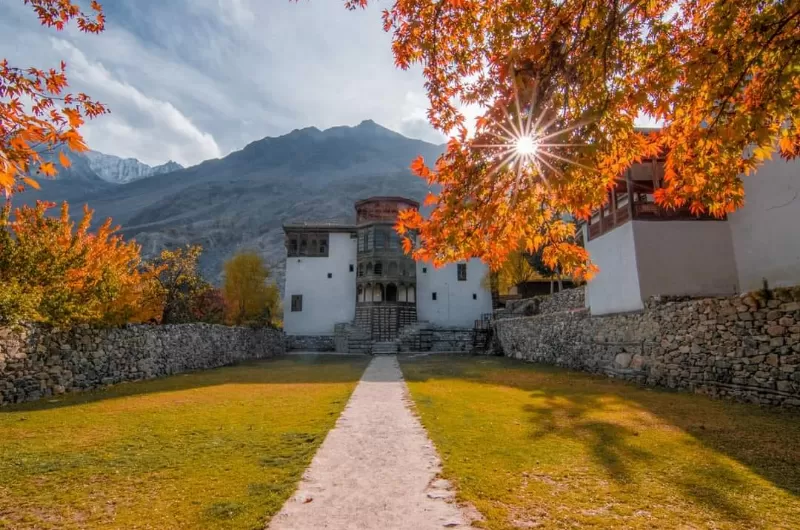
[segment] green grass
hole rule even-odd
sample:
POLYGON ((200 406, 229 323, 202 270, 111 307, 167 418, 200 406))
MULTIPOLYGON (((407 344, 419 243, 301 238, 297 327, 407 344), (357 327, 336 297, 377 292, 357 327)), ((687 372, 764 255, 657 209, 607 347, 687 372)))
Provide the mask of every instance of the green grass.
POLYGON ((369 359, 337 356, 293 356, 143 382, 117 385, 105 391, 71 395, 58 399, 0 409, 0 528, 18 529, 127 528, 167 528, 238 529, 261 528, 292 493, 304 470, 343 408, 369 359))
POLYGON ((400 359, 421 419, 443 458, 443 474, 457 484, 459 499, 473 503, 486 518, 482 525, 490 529, 529 528, 738 528, 800 529, 800 414, 708 399, 704 396, 642 388, 602 377, 496 358, 430 356, 400 359))

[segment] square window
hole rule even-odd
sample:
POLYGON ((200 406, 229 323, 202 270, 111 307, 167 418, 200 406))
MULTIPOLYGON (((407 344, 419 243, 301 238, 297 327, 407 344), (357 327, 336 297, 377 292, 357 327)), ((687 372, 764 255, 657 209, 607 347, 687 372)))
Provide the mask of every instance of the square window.
POLYGON ((332 273, 328 273, 327 276, 329 279, 332 278, 332 273))
POLYGON ((457 267, 457 280, 460 281, 466 281, 467 279, 467 265, 465 264, 458 264, 457 267))
POLYGON ((301 312, 302 310, 302 295, 292 295, 291 298, 291 311, 294 312, 301 312))
POLYGON ((472 299, 475 300, 477 300, 477 294, 475 293, 472 294, 472 299))
POLYGON ((349 272, 354 272, 354 266, 355 265, 351 264, 349 266, 349 272))
POLYGON ((434 292, 432 294, 432 300, 436 301, 437 299, 437 294, 438 293, 434 292))
POLYGON ((423 273, 427 273, 427 267, 423 267, 422 270, 423 273))

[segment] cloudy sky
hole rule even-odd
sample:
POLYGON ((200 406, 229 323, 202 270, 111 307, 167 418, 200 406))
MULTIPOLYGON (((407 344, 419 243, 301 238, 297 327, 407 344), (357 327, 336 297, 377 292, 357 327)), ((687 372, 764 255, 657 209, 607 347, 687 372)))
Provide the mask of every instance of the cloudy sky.
POLYGON ((0 51, 15 66, 53 67, 65 59, 72 91, 84 91, 111 108, 112 113, 90 122, 82 129, 91 149, 155 164, 172 159, 186 166, 227 154, 265 136, 276 136, 307 126, 354 125, 367 118, 411 137, 440 143, 444 139, 424 120, 427 104, 420 70, 405 72, 395 69, 390 47, 390 36, 382 31, 379 6, 363 11, 346 11, 341 0, 195 0, 105 0, 106 31, 99 35, 84 35, 73 28, 60 32, 40 26, 34 12, 20 0, 1 0, 0 5, 0 51))

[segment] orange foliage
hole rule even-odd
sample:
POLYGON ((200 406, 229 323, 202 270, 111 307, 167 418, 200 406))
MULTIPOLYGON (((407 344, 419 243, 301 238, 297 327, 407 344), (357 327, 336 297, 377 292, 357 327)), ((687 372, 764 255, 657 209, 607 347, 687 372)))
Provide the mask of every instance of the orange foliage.
MULTIPOLYGON (((84 116, 91 118, 107 112, 105 106, 92 100, 85 94, 64 93, 68 85, 65 72, 66 64, 62 61, 58 69, 52 68, 46 71, 35 68, 24 69, 11 66, 6 59, 0 59, 0 192, 8 196, 28 185, 38 189, 37 182, 28 176, 34 172, 51 178, 57 173, 53 163, 43 161, 42 155, 54 151, 61 146, 73 151, 86 151, 87 147, 78 131, 84 116)), ((32 6, 43 25, 61 30, 74 18, 81 32, 98 33, 103 31, 105 22, 101 6, 95 1, 91 1, 91 14, 84 13, 72 0, 22 0, 32 6)), ((60 162, 67 167, 69 163, 63 151, 58 153, 60 162)))
MULTIPOLYGON (((142 296, 150 281, 150 276, 140 273, 140 248, 136 243, 124 241, 108 218, 94 233, 89 230, 93 212, 85 207, 83 217, 77 224, 69 218, 69 207, 64 202, 59 217, 48 217, 47 212, 54 204, 38 202, 35 208, 25 206, 13 210, 7 205, 0 213, 0 289, 10 285, 29 306, 31 311, 17 317, 59 324, 82 322, 97 322, 118 323, 149 319, 147 307, 142 307, 142 296)), ((14 315, 0 315, 6 320, 13 319, 14 315)))
MULTIPOLYGON (((400 217, 399 231, 418 235, 415 257, 441 263, 478 256, 497 268, 521 239, 530 253, 546 246, 543 258, 548 265, 559 263, 564 272, 587 276, 593 269, 584 250, 576 245, 564 214, 583 219, 606 200, 608 188, 635 162, 658 155, 666 157, 665 185, 656 198, 665 207, 689 206, 692 211, 724 215, 743 204, 742 174, 751 173, 777 150, 787 159, 800 155, 800 3, 775 0, 538 0, 530 3, 516 0, 397 0, 383 13, 384 29, 393 34, 393 52, 399 68, 422 65, 430 104, 428 116, 433 127, 452 136, 445 153, 433 164, 417 158, 411 165, 413 172, 439 188, 433 213, 427 220, 411 210, 400 217), (537 136, 557 144, 539 154, 542 162, 517 168, 506 159, 508 146, 497 147, 513 128, 520 129, 530 115, 537 136), (485 109, 473 137, 467 136, 460 104, 475 105, 485 109), (643 113, 665 124, 659 132, 645 135, 634 129, 634 120, 643 113)), ((346 0, 348 9, 365 8, 367 0, 346 0)))

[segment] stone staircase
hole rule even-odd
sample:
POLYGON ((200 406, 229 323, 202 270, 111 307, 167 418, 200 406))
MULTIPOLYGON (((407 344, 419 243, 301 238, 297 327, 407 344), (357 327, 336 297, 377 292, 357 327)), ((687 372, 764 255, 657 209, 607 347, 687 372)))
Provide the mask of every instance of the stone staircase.
POLYGON ((398 346, 397 342, 393 341, 384 341, 382 342, 377 342, 373 343, 372 348, 372 355, 396 355, 398 352, 398 346))

